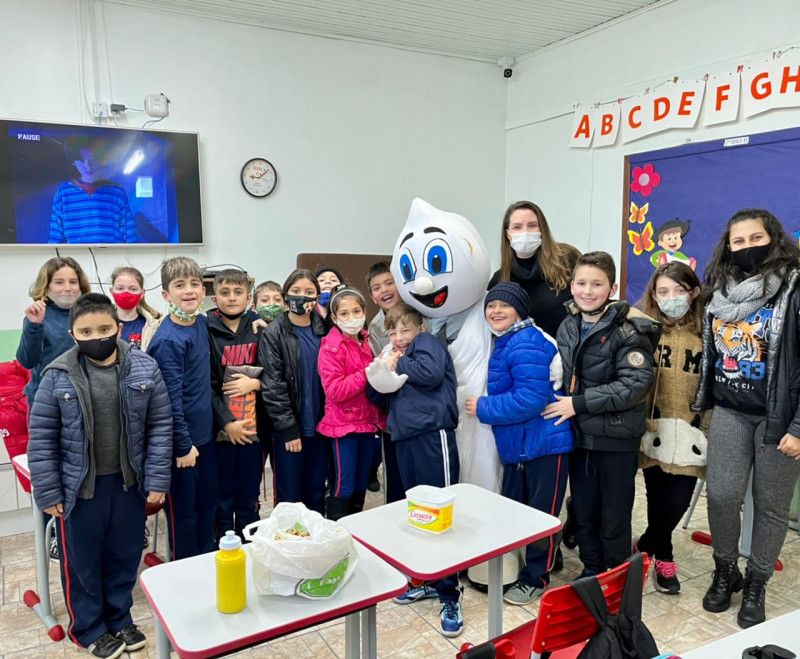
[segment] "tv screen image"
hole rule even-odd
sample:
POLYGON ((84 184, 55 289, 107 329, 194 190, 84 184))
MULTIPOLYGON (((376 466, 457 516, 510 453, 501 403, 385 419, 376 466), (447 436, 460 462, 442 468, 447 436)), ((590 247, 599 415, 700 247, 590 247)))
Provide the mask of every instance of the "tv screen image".
POLYGON ((39 123, 4 120, 0 124, 0 244, 34 245, 39 244, 124 245, 145 244, 198 244, 203 243, 198 162, 197 134, 106 127, 39 123))

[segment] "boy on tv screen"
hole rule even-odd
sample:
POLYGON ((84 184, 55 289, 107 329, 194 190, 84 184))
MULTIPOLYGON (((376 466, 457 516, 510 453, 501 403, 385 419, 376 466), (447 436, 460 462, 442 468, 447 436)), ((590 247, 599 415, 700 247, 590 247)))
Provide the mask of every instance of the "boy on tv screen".
POLYGON ((105 178, 105 165, 102 143, 88 138, 75 138, 67 144, 77 176, 59 186, 52 199, 48 243, 137 243, 136 224, 125 189, 115 181, 105 178))

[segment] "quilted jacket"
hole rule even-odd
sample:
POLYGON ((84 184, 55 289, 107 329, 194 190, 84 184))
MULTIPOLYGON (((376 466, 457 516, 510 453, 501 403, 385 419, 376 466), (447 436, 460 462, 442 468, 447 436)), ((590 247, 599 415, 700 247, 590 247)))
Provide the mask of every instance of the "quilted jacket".
POLYGON ((613 301, 581 342, 580 335, 581 313, 572 301, 567 306, 569 314, 558 329, 557 340, 562 359, 565 386, 571 396, 576 415, 573 420, 579 449, 617 452, 638 451, 647 416, 646 399, 655 379, 655 362, 654 355, 661 333, 661 324, 621 301, 613 301))
POLYGON ((477 405, 477 415, 480 421, 492 425, 499 457, 504 464, 516 464, 533 460, 540 457, 571 452, 575 438, 570 423, 555 425, 555 419, 546 420, 540 415, 546 405, 556 400, 550 377, 550 363, 555 358, 559 358, 557 348, 531 320, 517 330, 511 331, 495 339, 494 349, 489 362, 487 396, 479 397, 477 405))
MULTIPOLYGON (((89 392, 89 383, 76 348, 72 348, 46 367, 31 410, 28 455, 35 502, 41 510, 63 502, 65 518, 72 511, 78 496, 89 499, 93 495, 95 474, 92 447, 94 423, 89 392)), ((117 340, 123 422, 127 437, 129 462, 136 476, 142 492, 165 492, 169 491, 172 457, 172 426, 171 407, 167 390, 155 360, 141 350, 131 350, 124 341, 117 340)))

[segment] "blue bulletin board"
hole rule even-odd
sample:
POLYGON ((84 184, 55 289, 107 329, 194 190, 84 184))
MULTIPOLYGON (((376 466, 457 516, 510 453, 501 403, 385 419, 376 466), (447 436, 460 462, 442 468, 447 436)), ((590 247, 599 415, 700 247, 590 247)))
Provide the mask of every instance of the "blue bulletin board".
POLYGON ((691 144, 626 156, 622 239, 621 298, 634 302, 641 296, 655 267, 666 261, 681 260, 694 267, 702 282, 704 269, 727 222, 734 213, 743 208, 766 208, 782 222, 788 233, 800 239, 800 128, 783 130, 691 144))

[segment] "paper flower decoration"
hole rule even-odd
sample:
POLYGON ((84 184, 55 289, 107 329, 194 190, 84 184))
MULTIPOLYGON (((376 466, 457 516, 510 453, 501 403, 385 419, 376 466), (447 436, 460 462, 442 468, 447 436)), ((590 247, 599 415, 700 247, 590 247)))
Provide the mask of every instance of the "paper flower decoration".
POLYGON ((649 220, 642 230, 641 233, 630 229, 627 232, 629 241, 633 246, 633 251, 634 255, 638 256, 645 252, 651 251, 655 246, 653 239, 653 233, 654 233, 652 224, 649 220))
POLYGON ((634 202, 630 202, 630 208, 629 223, 636 223, 640 224, 644 223, 646 219, 646 215, 649 209, 649 203, 643 204, 641 208, 637 206, 634 202))
POLYGON ((639 193, 645 196, 649 196, 655 187, 659 185, 661 181, 661 176, 655 170, 652 164, 648 163, 642 167, 634 167, 632 174, 632 178, 630 188, 632 192, 639 193))

